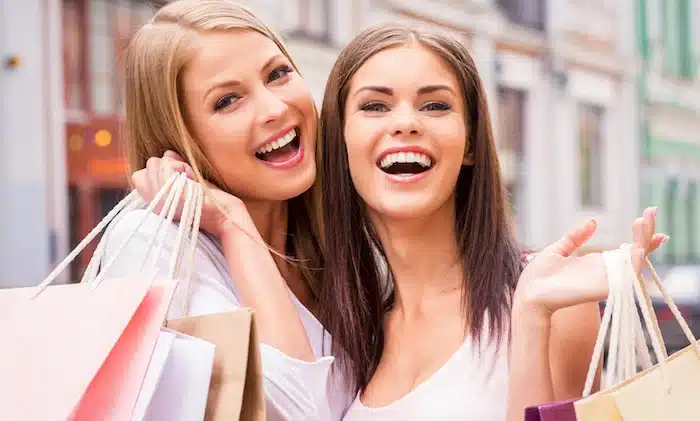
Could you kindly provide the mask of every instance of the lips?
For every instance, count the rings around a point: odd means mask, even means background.
[[[409,176],[423,173],[431,169],[435,163],[435,159],[429,151],[419,147],[405,147],[401,148],[393,148],[386,151],[381,155],[376,165],[384,172],[391,175],[402,175]]]
[[[297,126],[269,140],[255,151],[255,156],[260,162],[269,167],[276,169],[286,169],[294,167],[302,161],[304,156],[304,148],[300,138],[300,131]]]

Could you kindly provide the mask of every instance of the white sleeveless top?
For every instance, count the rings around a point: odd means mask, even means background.
[[[367,407],[361,402],[358,394],[345,416],[343,421],[426,421],[430,420],[451,421],[505,421],[507,408],[508,373],[507,342],[498,347],[485,341],[480,353],[469,338],[445,363],[441,368],[425,381],[417,386],[401,398],[388,405],[381,407]]]

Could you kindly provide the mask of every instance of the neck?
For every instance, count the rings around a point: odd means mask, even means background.
[[[461,262],[455,226],[455,208],[453,200],[449,200],[447,204],[437,211],[425,217],[406,220],[391,220],[385,217],[377,216],[372,219],[394,275],[394,283],[396,301],[395,308],[405,313],[419,313],[435,299],[456,293],[461,294],[463,282],[463,266]]]
[[[288,201],[264,202],[255,202],[247,201],[246,206],[255,226],[265,243],[274,251],[286,257],[288,252],[286,247],[288,235]],[[297,267],[289,263],[283,258],[278,255],[273,253],[273,259],[280,273],[296,296],[304,301],[308,293],[300,272]]]

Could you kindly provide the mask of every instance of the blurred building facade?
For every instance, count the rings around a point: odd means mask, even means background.
[[[697,70],[698,58],[700,54],[700,32],[695,29],[700,19],[700,2],[688,0],[639,0],[637,11],[637,37],[639,53],[642,63],[639,80],[643,184],[642,199],[645,204],[654,204],[660,206],[659,230],[670,234],[671,241],[655,255],[662,263],[673,264],[700,263],[700,81]]]
[[[639,209],[639,128],[636,84],[637,52],[635,45],[635,9],[633,1],[595,0],[571,0],[564,2],[541,0],[394,0],[376,1],[308,0],[285,2],[281,10],[269,0],[244,1],[285,35],[291,51],[319,101],[323,94],[326,77],[340,48],[362,29],[379,22],[415,22],[435,27],[453,34],[470,48],[488,92],[502,167],[514,203],[519,237],[528,246],[541,247],[556,239],[574,225],[589,217],[599,221],[599,232],[589,245],[594,249],[608,247],[630,239],[630,225]]]
[[[646,200],[656,204],[669,188],[646,189],[650,186],[671,185],[682,173],[687,181],[698,164],[689,159],[680,174],[677,165],[658,164],[665,152],[654,139],[680,139],[687,147],[689,135],[698,133],[686,117],[685,135],[663,134],[658,127],[679,128],[671,116],[671,123],[656,123],[648,105],[671,83],[655,57],[661,55],[653,41],[660,31],[640,24],[642,13],[633,0],[570,0],[563,2],[540,0],[300,0],[241,0],[282,35],[320,105],[327,75],[341,47],[366,26],[385,21],[418,22],[448,31],[467,45],[475,58],[489,96],[502,168],[514,201],[519,237],[529,247],[542,247],[585,218],[596,218],[600,227],[591,247],[610,247],[630,238],[630,223],[639,210],[640,190],[652,192]],[[135,30],[150,18],[159,2],[140,0],[1,0],[0,28],[0,53],[4,62],[0,113],[1,165],[0,194],[13,199],[0,209],[0,286],[37,283],[55,263],[82,239],[123,194],[128,185],[121,128],[124,108],[120,68],[121,52]],[[697,109],[686,78],[672,78],[675,104],[684,104],[685,116]],[[679,181],[673,191],[697,191],[693,184]],[[692,217],[682,222],[700,234]],[[643,0],[651,10],[663,0]],[[646,178],[640,187],[640,161]]]

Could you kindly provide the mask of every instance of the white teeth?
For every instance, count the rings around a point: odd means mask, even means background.
[[[290,143],[295,137],[297,133],[295,128],[293,129],[285,135],[261,147],[257,152],[259,154],[263,154],[283,147]]]
[[[424,167],[428,168],[432,166],[432,159],[427,155],[415,152],[397,152],[386,155],[381,161],[380,164],[381,168],[385,169],[389,167],[395,163],[418,163]]]

